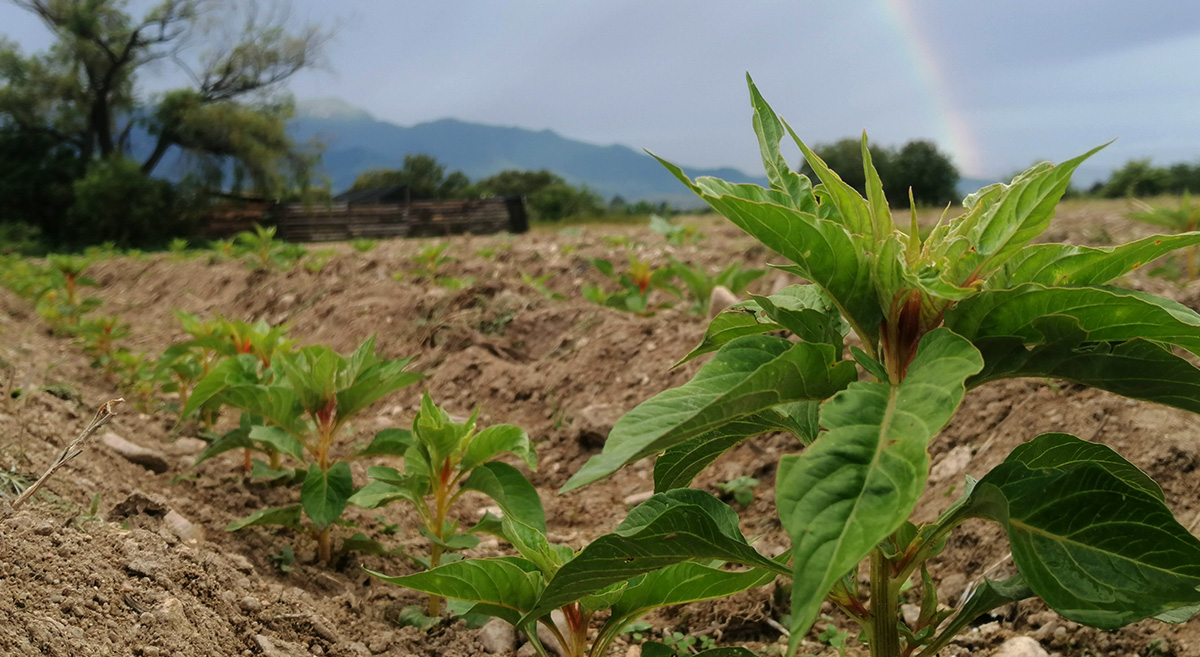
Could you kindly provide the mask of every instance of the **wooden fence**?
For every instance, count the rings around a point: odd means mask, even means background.
[[[202,236],[210,239],[227,237],[252,227],[254,223],[277,226],[277,236],[290,242],[312,242],[346,240],[362,238],[416,237],[462,234],[487,234],[501,232],[523,233],[529,228],[522,197],[496,197],[485,199],[461,199],[434,201],[419,201],[403,204],[308,206],[297,204],[250,204],[240,207],[228,207],[215,212],[206,219]]]

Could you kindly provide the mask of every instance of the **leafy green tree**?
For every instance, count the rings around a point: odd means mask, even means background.
[[[565,184],[566,180],[546,169],[538,171],[506,170],[477,182],[477,187],[481,193],[486,195],[505,196],[520,196],[529,197],[549,186],[557,184]]]
[[[176,195],[171,183],[144,175],[137,162],[122,156],[94,161],[83,178],[77,179],[73,184],[74,202],[67,214],[69,222],[74,228],[73,242],[94,243],[109,241],[124,246],[140,243],[164,243],[173,235],[186,231],[184,221],[177,217]]]
[[[69,153],[71,162],[62,169],[75,181],[90,175],[94,162],[133,157],[132,138],[135,127],[150,133],[155,143],[137,164],[140,175],[150,176],[174,148],[182,152],[184,161],[213,175],[231,166],[237,178],[251,181],[258,192],[278,194],[315,163],[312,154],[296,146],[285,132],[292,105],[278,90],[296,72],[313,65],[326,38],[317,27],[288,28],[285,12],[265,11],[255,3],[210,3],[199,0],[163,0],[136,17],[120,0],[13,0],[13,4],[37,16],[54,37],[54,45],[45,53],[24,56],[12,42],[0,41],[0,129],[24,139],[36,134],[51,139],[52,151]],[[157,67],[178,66],[192,83],[149,99],[137,89],[138,74],[151,65]],[[65,242],[80,241],[74,224],[85,215],[77,211],[70,222],[47,221],[43,224],[52,239]],[[24,155],[8,153],[0,169],[9,169],[30,161]],[[128,171],[127,164],[117,164],[113,170]]]
[[[558,175],[544,169],[539,171],[506,170],[478,182],[476,186],[479,193],[483,195],[510,196],[523,196],[534,218],[545,221],[557,221],[567,217],[596,216],[603,214],[606,206],[603,198],[585,186],[577,188]]]
[[[391,187],[408,187],[411,200],[421,200],[451,198],[470,195],[471,181],[460,171],[454,171],[447,174],[444,166],[433,157],[425,154],[406,154],[402,169],[373,169],[360,174],[351,186],[350,190],[364,190]]]
[[[871,145],[869,151],[872,162],[885,184],[885,194],[896,204],[906,207],[909,187],[917,204],[925,205],[941,205],[959,200],[956,187],[960,176],[949,157],[939,151],[934,143],[926,140],[915,140],[907,143],[898,150]],[[815,146],[813,150],[832,169],[838,171],[844,182],[861,194],[865,194],[866,184],[860,139],[847,138],[831,144]],[[801,173],[808,176],[815,175],[807,161],[801,168]]]
[[[1109,180],[1100,191],[1101,195],[1108,198],[1118,198],[1128,196],[1153,196],[1163,194],[1169,190],[1170,182],[1170,175],[1166,169],[1153,166],[1149,158],[1130,160],[1120,168],[1114,171]]]

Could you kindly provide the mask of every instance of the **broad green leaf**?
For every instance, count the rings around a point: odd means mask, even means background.
[[[197,383],[188,398],[187,402],[181,412],[182,417],[189,416],[223,390],[233,385],[253,385],[259,383],[258,376],[258,362],[256,358],[250,355],[239,355],[222,361],[203,379]]]
[[[817,190],[818,195],[824,194],[837,209],[847,230],[852,233],[863,236],[869,244],[874,244],[878,237],[867,201],[852,187],[844,182],[837,173],[831,170],[825,162],[802,141],[785,121],[784,126],[795,143],[800,149],[806,161],[822,183]]]
[[[865,188],[868,206],[877,240],[882,237],[892,235],[895,229],[888,204],[878,172],[874,166],[868,144],[867,134],[864,130],[861,140],[861,149],[865,179]]]
[[[389,428],[378,432],[369,445],[354,454],[354,458],[379,455],[384,456],[403,456],[407,450],[414,444],[411,431],[407,429]]]
[[[532,471],[536,471],[537,458],[526,431],[516,426],[504,424],[490,426],[476,433],[471,439],[458,468],[466,472],[501,453],[510,453],[515,455],[528,465]]]
[[[849,332],[849,327],[840,315],[834,302],[816,285],[791,285],[772,295],[764,297],[758,296],[753,297],[766,317],[790,331],[803,341],[833,345],[841,350],[843,337]]]
[[[877,338],[879,325],[883,317],[871,281],[871,270],[866,253],[871,249],[858,238],[853,237],[841,224],[786,207],[786,200],[770,200],[768,190],[753,186],[735,186],[709,178],[700,178],[693,184],[677,166],[655,157],[669,170],[720,213],[769,248],[792,261],[796,266],[780,268],[794,273],[820,286],[836,304],[858,334],[872,340]],[[859,198],[865,212],[866,202]]]
[[[275,361],[285,375],[287,384],[301,406],[307,413],[314,413],[323,408],[328,401],[334,399],[337,391],[337,374],[339,369],[345,362],[343,358],[326,345],[314,345],[305,347],[289,354],[282,355]]]
[[[339,390],[336,394],[339,425],[379,399],[395,391],[424,379],[425,375],[413,372],[403,371],[412,359],[403,359],[372,364],[366,367],[353,382],[350,386]]]
[[[1072,173],[1085,160],[1104,146],[1100,146],[1080,156],[1056,165],[1041,163],[1024,172],[1007,185],[990,186],[967,198],[965,202],[969,212],[948,224],[944,241],[945,249],[934,248],[936,257],[951,257],[950,283],[966,285],[968,275],[985,278],[1004,264],[1046,229],[1054,214],[1058,202],[1068,187]],[[941,236],[930,235],[930,241],[942,240]],[[962,250],[963,242],[970,247]]]
[[[538,597],[544,588],[544,580],[536,565],[524,559],[509,557],[486,559],[468,559],[439,566],[431,570],[405,576],[390,577],[367,569],[369,574],[389,583],[429,594],[486,605],[490,612],[517,627],[521,627],[520,617],[535,605]]]
[[[423,505],[423,500],[411,488],[377,480],[368,483],[348,498],[347,503],[363,508],[370,509],[377,508],[396,500],[406,500],[417,506]]]
[[[499,462],[487,462],[475,468],[461,484],[462,489],[481,492],[493,499],[501,509],[506,517],[526,525],[544,534],[547,530],[544,509],[537,491],[517,469],[507,464]]]
[[[219,402],[258,416],[296,436],[303,436],[310,432],[310,428],[303,416],[303,409],[295,393],[291,388],[281,385],[239,385],[226,387],[212,397]]]
[[[324,472],[318,466],[309,469],[301,490],[301,503],[305,512],[318,528],[327,527],[339,518],[353,492],[352,476],[349,465],[345,462],[337,462]]]
[[[300,527],[301,505],[293,505],[285,507],[262,509],[241,520],[232,522],[226,527],[227,531],[236,531],[247,527],[258,526],[284,526],[294,528]]]
[[[429,540],[436,545],[448,551],[459,551],[473,548],[479,544],[479,537],[472,534],[464,533],[451,533],[443,538],[439,538],[423,526],[418,526],[418,533]]]
[[[1161,499],[1142,489],[1141,482],[1127,483],[1108,458],[1103,462],[1074,461],[1075,455],[1065,452],[1040,459],[1036,470],[1017,460],[1007,460],[980,480],[973,494],[976,512],[1004,524],[1010,540],[1014,562],[1031,589],[1058,613],[1073,621],[1108,630],[1200,602],[1200,541],[1179,524]],[[1052,456],[1064,457],[1059,467],[1049,467]]]
[[[422,397],[421,409],[413,423],[413,432],[418,444],[426,451],[430,467],[440,468],[442,463],[457,452],[463,439],[471,429],[468,425],[453,422],[445,411],[434,403],[426,390]]]
[[[634,508],[616,530],[593,541],[556,572],[527,618],[536,617],[612,585],[667,566],[687,561],[713,559],[766,569],[779,574],[789,574],[787,568],[761,555],[750,546],[738,528],[738,516],[729,506],[707,493],[690,489],[678,489],[654,495],[646,502]]]
[[[694,477],[722,454],[747,438],[772,431],[788,431],[794,434],[806,445],[815,440],[818,432],[818,414],[819,402],[805,401],[783,405],[726,425],[712,432],[698,436],[666,450],[656,459],[654,471],[655,493],[689,486]]]
[[[897,385],[883,382],[855,382],[821,406],[821,425],[827,429],[803,454],[783,457],[777,477],[777,506],[784,526],[793,540],[792,642],[806,634],[831,586],[908,518],[926,483],[929,461],[926,445],[954,414],[964,394],[966,379],[983,367],[979,354],[964,338],[940,328],[923,337],[904,380]]]
[[[239,428],[230,431],[215,440],[202,451],[193,464],[198,465],[222,453],[236,449],[250,448],[257,449],[257,445],[249,437],[247,429]]]
[[[1145,473],[1106,445],[1083,440],[1073,435],[1062,433],[1047,433],[1016,447],[1004,461],[1021,463],[1032,470],[1054,469],[1063,470],[1086,463],[1098,465],[1127,485],[1161,501],[1166,501],[1161,487]]]
[[[297,439],[282,428],[275,426],[255,425],[250,428],[249,438],[269,449],[291,456],[301,462],[305,462],[303,447]]]
[[[747,81],[754,111],[753,126],[758,139],[761,155],[768,180],[772,188],[788,195],[791,207],[810,213],[816,213],[816,202],[808,179],[791,170],[780,152],[779,146],[784,134],[782,125],[776,114],[762,97],[752,79],[747,73]]]
[[[659,394],[636,407],[617,422],[606,441],[603,452],[593,457],[563,486],[563,491],[571,490],[606,476],[628,463],[656,453],[734,421],[787,402],[824,399],[843,388],[858,375],[852,361],[835,362],[835,350],[833,346],[801,342],[797,343],[766,336],[747,336],[728,343],[686,384]]]
[[[701,355],[715,351],[734,339],[750,335],[756,335],[784,330],[782,326],[770,321],[762,312],[761,306],[755,301],[746,301],[731,306],[722,311],[710,322],[700,343],[695,347],[682,359],[672,366],[677,367]]]
[[[698,563],[680,563],[648,573],[636,583],[623,590],[612,608],[612,617],[632,620],[656,608],[725,597],[769,583],[777,577],[777,573],[762,569],[735,572]]]
[[[1200,315],[1180,304],[1151,295],[1117,288],[1089,287],[1050,288],[1037,284],[1025,284],[1012,289],[983,291],[963,301],[946,313],[944,325],[973,342],[992,337],[1019,337],[1029,344],[1045,342],[1048,337],[1037,329],[1040,318],[1058,315],[1074,318],[1089,342],[1119,342],[1139,338],[1176,345],[1200,355]]]
[[[1183,623],[1188,621],[1200,612],[1200,605],[1189,605],[1191,606],[1180,607],[1154,616],[1155,619],[1163,622],[1175,624]]]
[[[1177,249],[1200,244],[1200,233],[1193,232],[1174,235],[1156,235],[1122,245],[1109,247],[1093,247],[1062,244],[1034,244],[1024,247],[998,272],[987,280],[987,287],[997,289],[1011,288],[1026,283],[1038,283],[1048,286],[1103,285],[1124,274],[1141,267]]]
[[[1058,336],[1054,341],[1026,349],[1021,338],[984,338],[975,343],[985,359],[985,369],[968,382],[972,388],[994,380],[1017,377],[1053,378],[1074,382],[1135,399],[1157,403],[1200,413],[1200,370],[1162,345],[1145,340],[1137,339],[1119,343],[1084,343],[1082,333],[1069,317],[1051,318],[1070,327],[1050,329],[1050,321],[1035,324],[1042,332]]]

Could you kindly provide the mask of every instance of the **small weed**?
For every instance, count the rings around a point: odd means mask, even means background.
[[[284,545],[280,552],[270,555],[269,560],[280,573],[291,573],[294,569],[295,556],[293,549],[290,545]]]
[[[368,253],[377,247],[379,243],[377,239],[362,238],[351,241],[351,247],[356,251],[360,253]]]
[[[754,501],[754,488],[758,485],[759,481],[755,478],[748,476],[740,476],[729,481],[718,484],[717,488],[726,496],[730,496],[740,505],[744,507],[748,506]]]

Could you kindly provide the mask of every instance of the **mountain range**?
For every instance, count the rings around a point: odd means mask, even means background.
[[[298,141],[316,139],[324,144],[323,166],[335,192],[346,190],[360,173],[373,168],[401,168],[405,154],[425,153],[437,159],[448,171],[459,170],[475,181],[508,169],[529,170],[547,169],[574,185],[585,185],[607,200],[618,194],[628,201],[644,200],[666,201],[674,205],[696,206],[698,199],[656,161],[644,153],[622,145],[601,146],[570,139],[549,130],[536,131],[514,127],[498,127],[447,118],[406,127],[376,119],[367,112],[335,99],[299,102],[296,115],[289,123],[289,133]],[[732,181],[767,185],[766,178],[753,176],[733,168],[704,169],[685,167],[690,176],[714,176]]]

